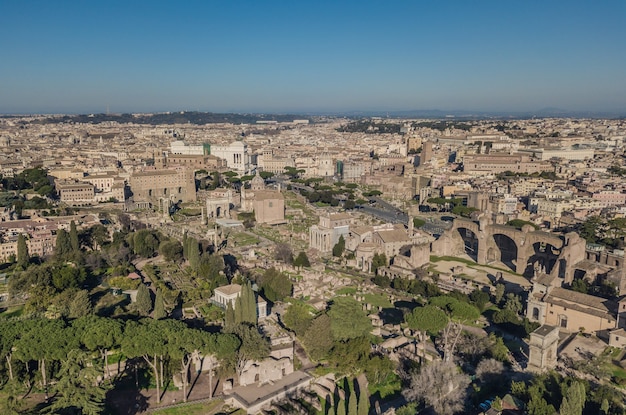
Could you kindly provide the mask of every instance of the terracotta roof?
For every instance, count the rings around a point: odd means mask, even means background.
[[[377,231],[378,235],[380,236],[384,243],[410,241],[406,233],[406,232],[398,230],[389,230],[387,231]]]
[[[582,293],[558,287],[554,287],[548,294],[545,301],[549,302],[554,299],[558,300],[559,299],[574,303],[606,312],[615,312],[617,309],[617,304],[613,301],[608,300],[603,298]]]
[[[239,293],[241,290],[241,285],[237,284],[232,284],[228,285],[215,288],[214,292],[215,291],[218,291],[224,295],[229,296],[229,295],[233,295]]]

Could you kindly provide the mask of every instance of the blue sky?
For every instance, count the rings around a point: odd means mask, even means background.
[[[524,111],[552,107],[580,111],[626,111],[626,1],[480,1],[366,1],[155,1],[56,1],[0,0],[0,113],[75,113],[106,112],[136,112],[190,110],[228,112],[385,111],[427,109],[486,111]]]

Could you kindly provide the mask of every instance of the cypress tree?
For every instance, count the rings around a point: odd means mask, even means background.
[[[188,259],[191,267],[194,271],[198,270],[200,263],[200,253],[198,241],[194,238],[188,238],[188,254],[189,258]]]
[[[158,320],[167,317],[167,311],[166,313],[165,308],[164,301],[162,291],[159,289],[157,289],[154,308],[153,318]]]
[[[72,300],[69,305],[69,309],[68,316],[71,318],[79,318],[93,313],[93,307],[91,301],[88,294],[86,290],[79,290],[76,294]]]
[[[243,322],[244,320],[244,312],[243,314],[244,308],[242,298],[243,292],[236,298],[234,306],[234,318],[235,324],[239,324]]]
[[[608,400],[605,397],[602,401],[600,409],[601,413],[601,415],[608,415],[610,407]]]
[[[343,236],[344,235],[340,235],[338,242],[334,245],[332,251],[332,255],[336,257],[341,257],[345,249],[345,240]]]
[[[146,285],[142,283],[139,286],[136,299],[136,304],[137,310],[141,315],[145,316],[149,315],[153,307],[150,291]]]
[[[357,415],[357,398],[355,392],[354,386],[352,381],[345,377],[345,384],[347,384],[346,391],[346,398],[348,402],[348,415]]]
[[[59,229],[57,232],[55,251],[55,255],[58,260],[66,260],[72,251],[70,239],[68,233],[63,229]]]
[[[369,411],[369,401],[368,392],[367,388],[365,384],[366,380],[364,380],[363,384],[357,381],[358,391],[358,415],[368,415]]]
[[[249,322],[255,325],[257,324],[257,317],[256,297],[249,280],[242,288],[242,296],[245,292],[245,295],[242,300],[242,303],[244,303],[244,321]]]
[[[25,236],[19,233],[17,241],[17,265],[24,268],[28,265],[30,258],[27,245]]]
[[[345,400],[343,400],[337,399],[337,407],[336,414],[339,415],[346,415],[346,404]]]
[[[79,239],[77,230],[75,222],[72,220],[70,224],[70,229],[69,236],[72,252],[76,253],[79,252],[80,248]]]
[[[184,232],[183,235],[182,245],[183,247],[183,256],[185,260],[188,260],[188,241],[187,232]]]
[[[229,301],[225,312],[225,327],[228,328],[233,327],[236,323],[235,311],[233,307],[233,305],[231,301]]]

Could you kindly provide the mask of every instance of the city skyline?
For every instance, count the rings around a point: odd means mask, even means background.
[[[626,112],[626,56],[622,42],[626,37],[626,28],[622,24],[626,3],[612,0],[597,5],[579,1],[539,3],[525,2],[438,3],[362,2],[269,3],[251,2],[187,2],[182,5],[165,2],[54,3],[29,1],[4,3],[0,17],[0,35],[5,41],[0,67],[0,113],[148,112],[190,110],[221,112],[320,112],[440,110],[495,111],[523,112],[555,107],[569,111]]]

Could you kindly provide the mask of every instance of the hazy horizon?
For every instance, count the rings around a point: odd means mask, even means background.
[[[520,113],[556,108],[569,112],[626,113],[626,56],[624,52],[626,1],[591,3],[582,1],[526,2],[394,2],[362,1],[301,3],[297,2],[171,2],[147,1],[106,3],[25,1],[4,3],[0,19],[0,36],[5,40],[0,65],[0,114],[131,113],[194,111],[249,113],[320,113],[430,111]]]

